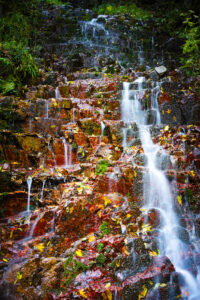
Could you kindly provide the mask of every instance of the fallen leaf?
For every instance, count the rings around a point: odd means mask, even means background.
[[[145,297],[147,293],[148,290],[146,286],[144,284],[143,286],[143,290],[140,294],[138,298],[138,300],[140,300],[140,299]]]
[[[178,195],[177,198],[179,205],[182,206],[182,200],[180,195]]]
[[[45,247],[43,243],[39,243],[41,244],[36,245],[36,247],[40,252],[44,252],[43,251]]]
[[[93,235],[91,235],[88,239],[89,242],[92,242],[96,240],[96,237]]]
[[[164,131],[168,131],[169,130],[169,126],[167,124],[164,128]]]
[[[157,256],[157,253],[154,251],[153,251],[148,254],[151,256]]]
[[[126,246],[123,246],[122,249],[122,254],[128,256],[129,254],[128,250]]]
[[[83,291],[85,290],[79,290],[79,293],[82,297],[87,299],[87,296],[85,292]]]
[[[112,285],[111,284],[110,282],[106,284],[105,287],[108,288]]]
[[[82,251],[79,249],[75,252],[77,256],[82,257],[83,255],[82,256]]]
[[[107,204],[111,204],[112,202],[109,198],[105,197],[103,197],[105,207]]]

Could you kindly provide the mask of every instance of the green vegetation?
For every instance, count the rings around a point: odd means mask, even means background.
[[[39,63],[35,58],[41,49],[41,46],[39,41],[40,37],[40,28],[43,21],[42,8],[48,5],[63,5],[63,2],[58,0],[39,0],[21,1],[23,0],[16,1],[12,0],[8,2],[4,0],[0,0],[0,4],[2,11],[2,16],[0,16],[0,89],[0,93],[5,94],[16,92],[21,86],[28,83],[39,75]]]
[[[182,22],[185,26],[184,31],[179,35],[184,38],[185,41],[183,45],[183,55],[185,55],[181,58],[182,68],[185,69],[187,75],[189,76],[194,75],[198,75],[200,72],[200,35],[199,16],[195,15],[194,11],[190,10],[187,14],[182,14],[185,18],[186,19]]]
[[[152,17],[152,14],[149,12],[138,7],[137,7],[135,3],[131,3],[133,4],[120,5],[104,4],[103,4],[99,6],[96,10],[97,13],[100,14],[112,15],[119,14],[128,14],[135,18],[135,19],[139,19],[144,20],[148,19]]]
[[[6,94],[22,84],[28,83],[30,79],[36,77],[38,74],[38,68],[33,57],[27,48],[22,42],[18,42],[14,40],[0,44],[0,91]]]
[[[100,160],[96,166],[95,170],[95,174],[98,175],[105,174],[103,173],[107,171],[107,169],[108,165],[109,167],[109,162],[105,160]]]
[[[100,226],[100,231],[102,235],[102,236],[107,235],[111,232],[111,230],[107,222],[105,220]]]
[[[103,249],[104,246],[103,243],[99,243],[97,246],[98,253],[99,252]]]
[[[105,263],[106,259],[107,258],[103,255],[105,254],[100,253],[96,258],[96,260],[97,264],[102,265]]]
[[[79,273],[83,271],[84,272],[88,270],[92,267],[93,263],[92,261],[88,266],[75,259],[74,258],[74,254],[71,254],[67,259],[64,264],[65,273],[66,279],[65,284],[68,285],[74,280]]]

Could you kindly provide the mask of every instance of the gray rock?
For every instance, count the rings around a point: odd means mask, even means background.
[[[151,80],[156,81],[160,80],[159,79],[159,76],[157,72],[155,71],[154,71],[150,73],[150,76]]]
[[[164,75],[167,71],[167,68],[164,66],[158,66],[160,67],[155,67],[155,70],[159,75],[160,76]]]

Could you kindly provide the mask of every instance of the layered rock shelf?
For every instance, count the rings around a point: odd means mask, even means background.
[[[158,238],[162,227],[161,215],[162,211],[156,208],[146,209],[144,205],[145,196],[143,191],[145,174],[148,173],[147,158],[136,121],[131,122],[122,118],[123,82],[128,83],[133,90],[139,77],[145,79],[145,87],[140,97],[141,110],[147,112],[147,121],[153,144],[161,148],[158,156],[165,155],[160,167],[174,192],[173,205],[180,225],[173,229],[179,238],[187,247],[187,251],[179,254],[187,264],[189,271],[194,277],[198,274],[200,264],[199,243],[200,225],[199,168],[200,164],[199,125],[200,99],[196,92],[197,82],[192,79],[185,81],[182,73],[177,69],[169,70],[163,66],[141,70],[131,68],[125,69],[119,62],[111,61],[106,70],[98,71],[90,66],[90,56],[85,55],[83,64],[73,58],[68,68],[64,68],[62,55],[51,61],[50,54],[46,52],[46,63],[51,62],[52,71],[41,70],[40,82],[24,88],[22,97],[8,96],[0,97],[0,253],[0,298],[10,300],[100,299],[109,300],[155,299],[166,300],[173,299],[198,300],[190,297],[189,292],[185,287],[184,279],[176,269],[173,263],[159,248]],[[94,20],[80,23],[79,30],[86,30],[81,34],[86,39],[95,39],[93,24],[97,24],[98,18]],[[105,19],[101,16],[106,27],[98,25],[99,36],[110,37],[107,28],[111,24],[115,28],[116,17]],[[155,106],[153,92],[156,96],[161,122],[156,122]],[[62,52],[64,48],[49,43],[46,47],[52,50],[54,46]],[[101,61],[95,48],[94,59]],[[86,44],[84,39],[84,47],[94,47]],[[124,20],[118,20],[121,25]]]

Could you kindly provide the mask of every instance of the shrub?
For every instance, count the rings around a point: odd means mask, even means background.
[[[136,19],[141,19],[143,20],[148,19],[152,17],[152,14],[149,12],[137,7],[135,3],[131,3],[133,4],[119,5],[103,4],[98,7],[96,11],[97,11],[98,14],[101,14],[112,15],[120,13],[121,14],[125,14],[125,13],[130,15]]]
[[[183,45],[183,55],[184,55],[181,59],[182,68],[185,69],[186,73],[188,76],[193,75],[198,75],[200,70],[200,34],[199,17],[195,15],[193,11],[191,10],[186,14],[181,14],[186,17],[183,23],[185,25],[185,29],[181,35],[185,40],[184,44]]]
[[[31,79],[38,75],[38,68],[35,63],[34,59],[27,48],[23,43],[13,40],[13,41],[1,43],[0,46],[0,91],[4,94],[10,92],[16,88],[22,86],[20,85],[25,84]]]

